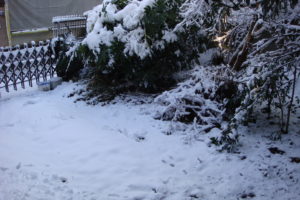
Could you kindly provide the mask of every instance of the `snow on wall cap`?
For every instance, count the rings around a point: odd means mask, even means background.
[[[64,16],[57,16],[52,18],[52,23],[66,22],[69,21],[84,20],[86,20],[86,16],[82,15],[68,15]]]

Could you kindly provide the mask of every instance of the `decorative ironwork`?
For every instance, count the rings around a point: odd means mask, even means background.
[[[77,38],[81,38],[85,36],[86,34],[86,16],[80,15],[68,15],[66,16],[58,16],[53,18],[52,21],[53,25],[54,25],[52,29],[53,31],[53,37],[57,37],[71,33]]]
[[[8,93],[11,85],[16,91],[19,86],[25,89],[25,83],[28,82],[30,87],[32,87],[35,80],[38,84],[41,80],[45,81],[49,78],[51,78],[55,75],[56,59],[53,51],[51,47],[51,41],[44,42],[39,42],[37,45],[34,41],[30,44],[19,45],[12,47],[0,48],[0,88],[5,88]]]

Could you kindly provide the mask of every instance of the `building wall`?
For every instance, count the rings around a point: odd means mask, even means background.
[[[100,4],[103,0],[7,0],[6,3],[6,7],[8,11],[6,21],[8,32],[9,32],[8,36],[9,45],[13,45],[31,42],[32,41],[38,41],[50,39],[53,37],[52,32],[50,29],[53,25],[52,22],[52,18],[56,16],[72,15],[77,14],[83,14],[85,11],[90,10],[95,6]]]
[[[42,28],[50,28],[52,25],[52,18],[56,16],[71,15],[80,14],[82,15],[85,11],[90,10],[95,6],[101,3],[101,0],[9,0],[7,2],[10,15],[10,27],[12,32]]]
[[[0,47],[6,46],[10,45],[8,43],[7,33],[6,26],[5,17],[4,15],[2,16],[1,14],[0,19]],[[4,7],[0,7],[0,12],[4,12],[5,8],[4,10]]]

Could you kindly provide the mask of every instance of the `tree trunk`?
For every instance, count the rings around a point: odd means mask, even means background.
[[[287,119],[285,133],[288,133],[289,129],[289,125],[291,112],[293,104],[294,97],[295,93],[296,82],[297,76],[297,67],[295,66],[293,81],[292,94],[289,106],[288,107]]]
[[[253,40],[252,32],[253,34],[253,30],[255,27],[256,23],[258,19],[259,18],[255,15],[253,20],[250,25],[249,30],[243,42],[242,48],[241,51],[237,51],[233,56],[230,62],[229,63],[232,67],[233,69],[237,71],[240,70],[243,63],[247,58],[249,47],[250,49],[250,45],[252,38]]]

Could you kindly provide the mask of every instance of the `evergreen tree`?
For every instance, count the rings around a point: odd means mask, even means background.
[[[116,1],[104,1],[101,7],[96,9],[99,13],[98,21],[91,27],[94,27],[85,40],[67,56],[61,58],[60,61],[66,67],[59,70],[64,78],[69,79],[74,75],[74,71],[78,72],[77,61],[81,61],[81,68],[85,67],[88,71],[87,75],[90,80],[89,87],[92,96],[105,96],[104,100],[112,98],[117,94],[124,92],[131,91],[156,92],[164,90],[175,84],[174,73],[190,67],[190,63],[196,58],[195,55],[204,48],[200,44],[205,41],[205,37],[202,37],[194,38],[193,42],[200,45],[190,46],[186,43],[191,42],[190,36],[190,32],[184,32],[174,31],[175,26],[182,20],[179,14],[182,0],[156,0],[154,3],[143,8],[143,2],[138,1],[134,2],[129,2],[122,0]],[[130,8],[138,3],[139,7],[135,9],[138,16],[129,20],[126,17],[132,13],[127,13]]]

